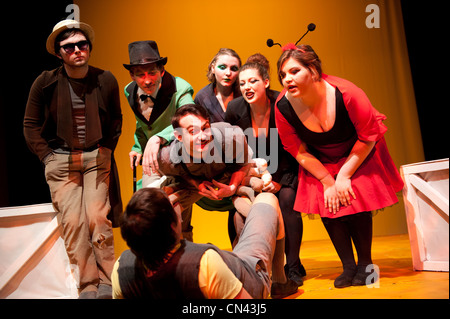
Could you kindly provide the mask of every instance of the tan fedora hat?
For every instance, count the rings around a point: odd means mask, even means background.
[[[55,47],[55,40],[59,34],[67,29],[74,28],[82,30],[87,36],[92,45],[94,41],[94,32],[91,26],[85,23],[70,19],[66,19],[68,20],[63,20],[57,23],[54,27],[52,32],[49,36],[46,43],[46,47],[48,52],[56,56]]]

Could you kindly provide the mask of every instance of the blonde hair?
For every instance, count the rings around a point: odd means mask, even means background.
[[[239,68],[242,64],[241,60],[239,56],[233,49],[225,48],[221,48],[216,54],[211,61],[208,66],[207,77],[210,83],[215,83],[215,77],[214,73],[212,69],[218,58],[223,55],[229,55],[235,57],[239,62]]]

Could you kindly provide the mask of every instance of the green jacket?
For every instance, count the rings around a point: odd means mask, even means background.
[[[186,104],[190,104],[194,103],[192,97],[194,93],[192,86],[187,82],[181,78],[173,76],[166,71],[163,77],[160,90],[158,92],[151,116],[148,122],[139,111],[139,104],[136,97],[138,87],[135,81],[128,84],[124,90],[128,101],[136,117],[136,130],[134,135],[135,143],[132,150],[142,154],[148,141],[152,136],[156,135],[163,138],[169,142],[174,138],[171,121],[176,109]]]

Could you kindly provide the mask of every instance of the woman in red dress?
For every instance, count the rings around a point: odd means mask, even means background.
[[[381,122],[387,118],[374,108],[364,92],[349,81],[333,76],[322,74],[320,59],[310,46],[289,44],[283,48],[283,52],[278,62],[278,73],[279,79],[284,88],[277,101],[275,110],[276,122],[284,148],[299,161],[298,189],[294,209],[306,214],[319,214],[343,265],[343,272],[335,281],[335,287],[341,288],[353,285],[364,285],[371,272],[366,270],[367,266],[372,264],[371,254],[372,234],[372,212],[392,205],[399,201],[395,193],[402,189],[403,182],[390,156],[383,136],[388,128]],[[356,264],[352,247],[353,240],[358,256],[358,264]]]

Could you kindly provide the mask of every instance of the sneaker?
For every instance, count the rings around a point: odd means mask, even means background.
[[[286,283],[272,283],[271,290],[271,298],[274,299],[279,299],[284,298],[290,295],[295,294],[298,290],[298,285],[292,280],[288,278]]]

